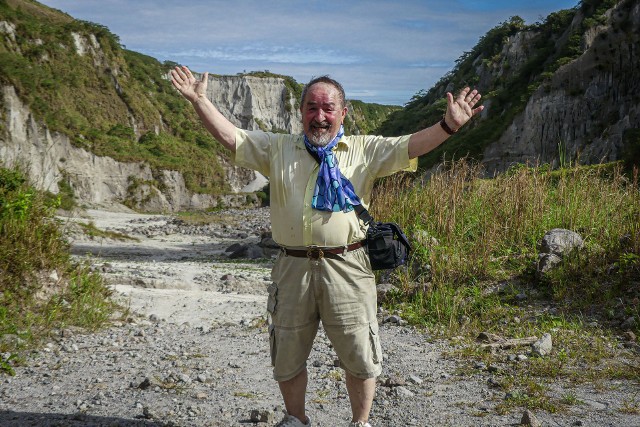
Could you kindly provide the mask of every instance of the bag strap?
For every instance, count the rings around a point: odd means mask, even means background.
[[[366,208],[364,208],[361,204],[359,205],[354,205],[354,209],[358,217],[363,221],[365,225],[369,225],[374,222],[374,219],[370,214]]]
[[[367,209],[361,205],[354,205],[354,209],[359,219],[363,221],[366,226],[374,222],[374,218],[370,214]],[[308,152],[316,161],[318,164],[322,163],[317,153],[313,151],[305,144],[305,147]]]
[[[409,242],[407,237],[401,229],[396,223],[385,223],[388,225],[392,228],[393,228],[395,237],[405,246],[410,250],[411,250],[411,246]]]

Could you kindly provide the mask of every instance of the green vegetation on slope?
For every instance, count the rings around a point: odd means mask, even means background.
[[[61,225],[54,219],[54,211],[59,206],[60,200],[36,191],[18,170],[0,169],[0,353],[17,354],[18,350],[31,347],[56,329],[77,326],[93,330],[105,324],[116,308],[109,298],[110,292],[101,277],[84,266],[73,263],[70,257],[68,244],[62,235]],[[11,364],[0,359],[0,372],[12,372]]]
[[[446,108],[445,92],[452,89],[460,89],[465,86],[478,87],[483,94],[483,103],[490,106],[490,114],[481,120],[474,120],[449,142],[420,159],[421,166],[429,168],[442,161],[446,152],[447,160],[469,157],[480,161],[485,147],[499,138],[517,115],[523,110],[532,93],[542,85],[548,84],[550,78],[559,67],[580,56],[583,52],[583,36],[589,28],[604,22],[604,13],[620,1],[612,0],[591,0],[581,2],[579,7],[552,13],[541,22],[526,26],[521,17],[515,16],[493,28],[483,36],[472,50],[463,54],[456,62],[456,66],[428,91],[420,91],[403,109],[391,114],[386,122],[376,132],[391,136],[415,132],[438,121]],[[516,68],[502,59],[502,49],[512,37],[521,32],[527,32],[531,38],[526,42],[532,47],[525,63]],[[579,12],[583,18],[577,24],[571,25]],[[479,81],[478,70],[482,70],[485,80]],[[631,7],[632,1],[624,0],[624,7]]]
[[[375,134],[376,129],[388,118],[391,113],[400,110],[401,107],[384,105],[372,103],[367,103],[357,100],[349,100],[350,109],[345,120],[344,126],[347,134],[361,134],[359,135]]]
[[[50,130],[68,135],[74,144],[99,155],[105,155],[121,161],[141,161],[149,163],[153,169],[169,169],[183,172],[188,188],[196,192],[217,193],[225,190],[223,171],[218,159],[220,155],[226,156],[221,146],[204,130],[190,105],[173,89],[166,76],[173,63],[160,63],[153,58],[123,49],[117,36],[101,25],[77,20],[33,2],[2,0],[0,4],[0,14],[15,26],[15,41],[5,36],[0,44],[0,82],[14,86],[22,100],[27,104],[38,120],[44,122]],[[84,43],[86,49],[95,52],[82,55],[76,54],[76,43]]]

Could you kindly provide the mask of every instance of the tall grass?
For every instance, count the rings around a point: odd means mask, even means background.
[[[417,322],[444,325],[454,332],[470,319],[487,324],[506,316],[518,307],[513,298],[525,286],[535,286],[536,292],[554,302],[560,302],[568,310],[580,310],[597,307],[602,311],[611,306],[614,298],[623,296],[627,305],[623,309],[638,316],[638,308],[633,306],[633,298],[640,297],[640,196],[637,183],[627,178],[617,164],[571,168],[553,171],[545,167],[517,167],[492,179],[483,179],[480,166],[461,159],[446,165],[422,184],[415,186],[410,176],[393,177],[381,182],[374,193],[373,214],[377,218],[399,222],[412,238],[415,247],[413,265],[431,264],[431,286],[422,286],[429,291],[409,293],[398,301],[403,304],[408,316]],[[540,280],[533,274],[538,252],[537,244],[546,232],[554,228],[565,228],[581,233],[587,248],[568,261],[556,272]],[[406,285],[416,280],[411,268],[397,274],[400,282]],[[489,291],[499,283],[507,284],[502,295]]]
[[[27,181],[19,170],[0,169],[0,352],[10,352],[30,347],[57,329],[73,325],[93,329],[106,323],[116,306],[108,299],[110,292],[100,276],[73,262],[69,253],[69,245],[63,237],[60,225],[55,219],[55,211],[60,199],[36,191]],[[0,359],[0,371],[9,369],[8,365]]]

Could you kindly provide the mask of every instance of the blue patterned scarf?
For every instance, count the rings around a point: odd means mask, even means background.
[[[361,205],[360,201],[350,181],[342,175],[339,169],[337,159],[332,149],[344,134],[344,129],[342,125],[336,137],[329,144],[324,147],[319,147],[312,145],[305,134],[304,139],[304,143],[310,153],[317,155],[320,165],[312,200],[312,207],[319,210],[335,212],[341,211],[346,213],[352,211],[354,205]]]

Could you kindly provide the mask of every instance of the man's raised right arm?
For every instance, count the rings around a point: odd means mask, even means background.
[[[171,70],[171,81],[173,85],[194,107],[204,126],[213,136],[218,141],[225,147],[233,152],[236,152],[235,136],[237,127],[222,115],[206,96],[208,73],[204,73],[201,80],[197,80],[186,66],[181,66]]]

